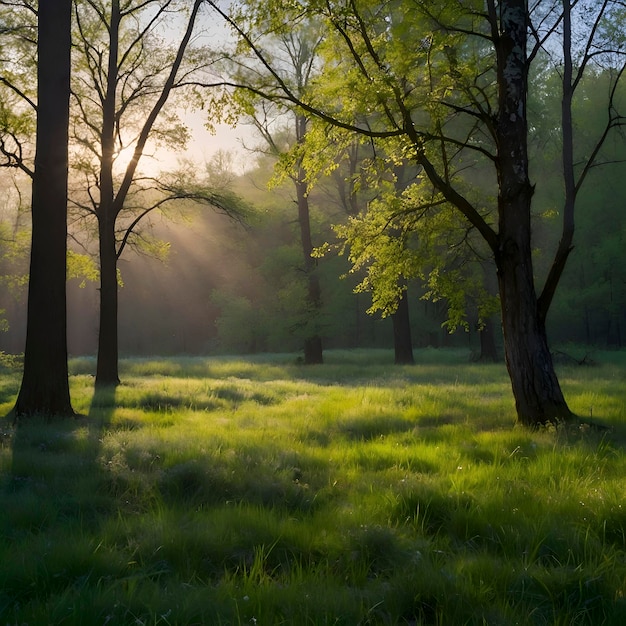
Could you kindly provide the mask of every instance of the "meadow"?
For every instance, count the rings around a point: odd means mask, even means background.
[[[472,364],[463,350],[418,350],[416,366],[394,366],[391,351],[327,351],[325,365],[303,367],[294,354],[245,357],[124,359],[121,364],[122,386],[93,392],[93,359],[73,359],[70,364],[72,401],[78,417],[59,421],[29,420],[14,428],[9,414],[19,386],[20,371],[6,363],[0,371],[0,615],[2,625],[183,625],[462,625],[620,625],[626,621],[626,352],[594,352],[594,365],[559,364],[558,373],[570,407],[586,421],[573,427],[530,431],[514,426],[514,405],[504,365]]]

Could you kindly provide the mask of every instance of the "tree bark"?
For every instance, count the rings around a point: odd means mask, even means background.
[[[498,148],[498,209],[499,219],[498,248],[494,251],[498,275],[506,363],[515,400],[518,422],[531,427],[548,423],[555,423],[572,416],[564,398],[554,368],[548,345],[543,313],[539,310],[534,281],[531,250],[531,202],[533,190],[528,177],[527,126],[526,98],[527,94],[527,61],[526,48],[528,12],[525,0],[507,0],[499,3],[499,32],[494,32],[497,57],[497,74],[499,93],[499,111],[495,129]],[[497,11],[491,2],[491,11]]]
[[[408,293],[405,287],[398,302],[398,306],[395,312],[391,315],[393,327],[394,351],[394,361],[396,365],[412,365],[415,363],[412,346],[412,339],[410,323],[410,313]],[[410,183],[416,177],[407,175],[407,163],[403,162],[394,168],[395,178],[395,187],[396,193],[400,196]],[[389,235],[397,238],[401,237],[401,231],[397,228],[393,228],[389,230]]]
[[[530,254],[521,253],[517,242],[509,238],[497,262],[502,312],[502,320],[506,363],[514,394],[518,422],[530,427],[567,420],[572,415],[564,399],[554,368],[548,345],[545,327],[540,321],[532,276],[532,270],[529,266]]]
[[[393,327],[394,353],[394,361],[396,365],[412,365],[415,363],[412,345],[412,340],[410,323],[408,294],[405,289],[398,303],[398,307],[395,312],[391,315]]]
[[[67,226],[68,128],[69,121],[71,20],[71,0],[40,0],[38,10],[38,89],[36,152],[32,191],[32,240],[28,297],[27,328],[23,378],[14,410],[16,418],[38,414],[48,417],[73,415],[69,392],[67,354],[66,278]]]
[[[304,344],[304,363],[308,365],[323,363],[323,358],[322,343],[321,339],[318,335],[314,335],[305,339]]]

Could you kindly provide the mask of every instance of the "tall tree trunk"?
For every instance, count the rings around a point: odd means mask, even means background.
[[[95,386],[117,385],[119,381],[118,366],[118,330],[117,326],[118,304],[117,281],[117,257],[115,233],[115,225],[117,214],[113,181],[113,171],[115,144],[116,93],[118,77],[119,31],[121,18],[119,0],[112,0],[111,5],[111,12],[109,34],[109,54],[107,72],[107,88],[102,107],[101,155],[100,176],[100,202],[97,210],[99,241],[100,283],[99,327],[97,360]]]
[[[505,0],[499,4],[499,32],[493,33],[496,44],[499,96],[499,111],[495,129],[498,143],[498,204],[499,222],[498,247],[495,251],[500,297],[506,362],[512,386],[519,422],[532,427],[572,417],[559,385],[548,346],[544,315],[540,312],[534,283],[531,249],[531,202],[533,190],[528,177],[527,126],[526,98],[527,94],[527,61],[526,48],[528,11],[526,0]],[[490,3],[492,12],[496,11],[494,3]]]
[[[320,335],[313,335],[304,339],[304,363],[309,365],[314,364],[319,364],[323,363],[323,358],[322,341]]]
[[[313,249],[311,232],[309,207],[304,169],[300,165],[295,183],[297,197],[298,215],[305,272],[307,277],[307,309],[314,319],[321,309],[321,289],[318,276],[315,272],[316,268],[316,262],[312,255]],[[323,363],[323,353],[322,340],[316,330],[304,339],[304,364],[316,364]],[[296,114],[296,131],[298,142],[303,141],[306,134],[307,118],[300,114]]]
[[[119,384],[118,361],[118,291],[116,246],[114,228],[114,220],[107,219],[107,215],[101,214],[98,221],[99,231],[100,287],[99,328],[96,376],[95,383],[97,387],[115,385]]]
[[[572,416],[564,398],[554,368],[548,345],[545,327],[541,324],[537,308],[536,296],[532,279],[532,270],[528,267],[530,255],[520,254],[515,242],[509,237],[506,248],[498,260],[498,272],[502,313],[502,320],[506,363],[511,382],[519,423],[533,427],[543,424],[559,422]]]
[[[410,314],[408,293],[405,287],[402,292],[396,311],[392,315],[394,347],[394,361],[396,365],[415,364],[414,360],[410,322]],[[414,178],[407,175],[407,163],[403,162],[394,167],[395,179],[395,187],[396,193],[400,196]],[[388,234],[392,237],[400,238],[402,236],[400,229],[394,228],[390,228]]]
[[[393,328],[394,350],[395,357],[394,361],[396,365],[412,365],[415,363],[412,346],[412,340],[410,324],[408,292],[404,290],[398,304],[396,311],[391,315]]]
[[[539,312],[542,324],[546,323],[546,317],[573,246],[573,239],[575,228],[574,212],[578,187],[575,178],[574,148],[572,107],[575,88],[573,81],[573,67],[571,46],[572,42],[571,0],[563,0],[562,4],[563,8],[563,66],[561,76],[562,91],[561,110],[562,156],[564,191],[564,198],[561,237],[543,289],[538,299]]]
[[[37,414],[48,416],[74,415],[70,400],[68,377],[66,287],[68,138],[70,85],[71,0],[40,0],[38,10],[38,98],[35,166],[32,188],[32,241],[28,298],[27,329],[23,378],[14,411],[16,418]]]

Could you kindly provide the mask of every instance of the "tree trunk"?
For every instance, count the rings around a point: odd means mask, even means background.
[[[318,364],[323,363],[323,351],[322,340],[318,333],[316,332],[305,339],[304,350],[304,364]],[[311,271],[308,275],[308,280],[307,299],[310,306],[310,313],[312,317],[317,318],[321,305],[321,290],[318,276]]]
[[[305,339],[304,344],[304,363],[308,365],[315,364],[319,364],[323,363],[322,350],[322,342],[320,337],[316,335]]]
[[[114,231],[114,220],[106,219],[107,215],[101,214],[98,221],[99,230],[100,290],[99,325],[96,378],[95,383],[97,387],[116,385],[120,383],[118,369],[118,292],[116,246]]]
[[[97,362],[95,384],[99,387],[119,384],[118,365],[118,312],[117,257],[115,230],[117,212],[114,200],[113,171],[115,144],[116,92],[118,77],[118,57],[120,18],[119,0],[112,0],[109,35],[109,52],[107,78],[107,89],[102,107],[103,115],[101,136],[100,201],[97,212],[99,240],[100,286],[99,328]]]
[[[298,169],[298,175],[294,182],[297,196],[298,215],[305,272],[308,280],[307,291],[307,309],[313,317],[317,316],[321,308],[321,289],[318,276],[315,274],[316,262],[312,256],[313,248],[310,223],[310,216],[306,182],[304,170],[301,165]],[[304,364],[316,364],[323,363],[323,351],[321,338],[317,332],[313,332],[310,336],[306,337],[304,343]],[[298,141],[303,141],[306,133],[307,119],[299,113],[296,117],[296,132]]]
[[[203,0],[195,0],[189,16],[185,33],[180,43],[169,74],[155,103],[144,122],[136,142],[133,156],[127,167],[117,193],[115,193],[113,182],[113,170],[116,128],[119,112],[117,108],[117,91],[121,80],[118,64],[119,58],[120,30],[122,15],[120,0],[112,0],[110,4],[109,45],[106,92],[102,105],[101,159],[100,176],[100,200],[97,210],[99,234],[100,272],[100,321],[96,381],[96,386],[115,385],[119,383],[118,364],[118,304],[117,259],[123,248],[123,244],[118,248],[115,236],[116,220],[122,209],[135,175],[138,164],[154,124],[174,86],[175,79],[193,32],[194,24]]]
[[[500,361],[495,338],[495,320],[490,317],[479,331],[480,347],[480,353],[479,360],[482,362],[489,362],[494,363]]]
[[[498,262],[498,274],[499,278],[506,365],[511,381],[518,419],[521,424],[532,427],[549,423],[556,423],[572,416],[564,398],[554,368],[548,345],[545,327],[541,323],[538,314],[536,296],[532,279],[532,269],[529,265],[530,254],[523,260],[511,241],[509,243],[509,251],[502,254]]]
[[[49,417],[73,415],[69,392],[67,354],[66,280],[67,226],[68,127],[69,123],[71,0],[40,0],[38,12],[38,97],[36,151],[32,191],[32,239],[25,353],[23,378],[14,411],[16,418],[38,414]]]
[[[518,422],[533,427],[542,424],[553,423],[572,416],[562,394],[548,347],[544,316],[540,314],[534,282],[531,249],[531,201],[533,190],[528,177],[527,126],[526,98],[527,94],[527,61],[526,48],[528,12],[525,0],[507,0],[499,5],[499,32],[495,33],[499,95],[499,111],[495,128],[498,146],[498,206],[499,222],[498,245],[495,255],[498,276],[506,361],[516,405]]]
[[[571,45],[572,41],[571,6],[570,0],[562,2],[563,10],[563,53],[561,114],[562,158],[564,190],[564,198],[561,237],[542,292],[538,298],[538,307],[541,323],[545,325],[546,317],[573,246],[573,239],[575,228],[574,214],[577,194],[577,184],[575,178],[574,139],[574,131],[572,109],[575,87],[573,83],[573,69]]]
[[[394,361],[396,365],[411,365],[415,364],[412,346],[412,340],[410,324],[408,292],[404,290],[402,296],[399,301],[397,310],[391,315],[393,327],[394,350],[395,356]]]

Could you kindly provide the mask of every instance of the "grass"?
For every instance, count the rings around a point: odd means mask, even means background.
[[[460,624],[626,624],[626,384],[626,354],[597,353],[595,366],[560,365],[559,376],[572,410],[611,427],[604,435],[588,428],[531,432],[515,427],[513,402],[504,366],[471,364],[464,351],[417,351],[417,366],[394,367],[392,354],[384,351],[328,352],[326,365],[303,367],[293,355],[233,358],[126,359],[121,363],[122,386],[93,394],[92,359],[71,361],[73,405],[83,416],[62,422],[28,421],[15,430],[8,419],[0,419],[0,624],[217,624],[455,625]],[[0,415],[7,415],[18,391],[19,371],[5,367],[0,378]]]

